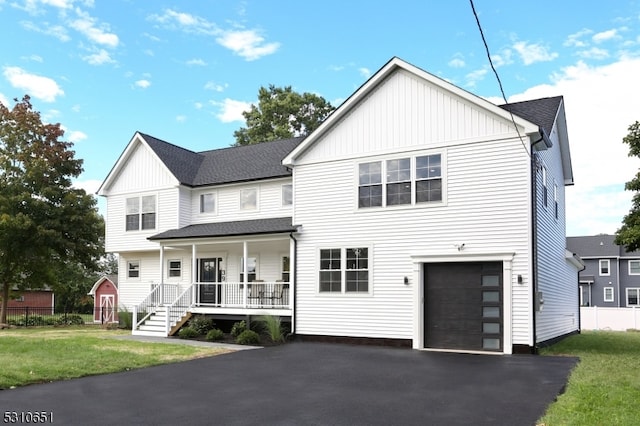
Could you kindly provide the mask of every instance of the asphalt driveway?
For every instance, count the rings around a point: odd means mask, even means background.
[[[240,351],[214,357],[114,374],[77,379],[0,391],[0,411],[30,412],[41,411],[53,412],[53,423],[63,425],[417,425],[533,425],[564,387],[570,371],[578,361],[574,358],[521,355],[503,356],[438,353],[393,348],[298,342],[275,347]]]

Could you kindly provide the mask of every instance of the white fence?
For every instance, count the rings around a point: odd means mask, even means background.
[[[621,308],[607,307],[580,307],[581,321],[581,330],[602,330],[625,331],[629,329],[640,329],[640,308],[634,307]]]

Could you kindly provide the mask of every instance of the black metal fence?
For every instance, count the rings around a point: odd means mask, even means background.
[[[104,307],[95,307],[93,313],[85,314],[70,312],[55,312],[52,308],[26,307],[9,307],[7,310],[7,325],[22,327],[38,326],[73,325],[98,324],[104,324],[117,323],[119,316],[117,310]]]

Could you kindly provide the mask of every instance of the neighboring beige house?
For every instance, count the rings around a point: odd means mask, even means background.
[[[273,313],[289,320],[294,334],[307,338],[341,340],[366,339],[423,349],[506,353],[535,351],[538,346],[579,331],[577,279],[582,262],[565,249],[565,186],[573,183],[563,98],[557,97],[497,106],[397,58],[393,58],[351,96],[315,131],[307,137],[196,153],[137,132],[98,191],[107,198],[106,251],[120,253],[119,302],[138,313],[134,334],[168,334],[186,313],[206,313],[222,319]]]

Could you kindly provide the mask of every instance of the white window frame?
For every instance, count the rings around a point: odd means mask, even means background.
[[[640,270],[640,263],[640,259],[632,259],[628,261],[628,274],[631,275],[640,275],[640,272],[632,272],[632,268],[631,267],[632,263],[638,263],[638,269]]]
[[[599,265],[598,269],[600,277],[601,276],[610,276],[611,274],[610,259],[599,259]],[[607,272],[603,274],[603,264],[607,264],[606,265]]]
[[[555,219],[558,219],[559,217],[559,210],[558,191],[558,185],[557,185],[554,180],[553,190],[554,188],[554,213]]]
[[[284,207],[288,207],[293,205],[293,184],[289,183],[285,184],[281,184],[281,206]],[[284,194],[289,191],[288,197]]]
[[[141,276],[141,261],[139,260],[131,260],[127,261],[127,279],[130,280],[140,280]],[[131,273],[133,272],[137,272],[137,276],[132,276]],[[137,267],[132,268],[132,266],[136,265],[137,263]]]
[[[259,256],[250,254],[248,256],[249,261],[253,259],[255,261],[254,272],[248,272],[248,275],[254,275],[254,280],[260,280],[259,269]],[[239,271],[238,275],[240,284],[244,282],[244,257],[241,256],[239,259]]]
[[[316,293],[319,295],[325,295],[329,296],[334,295],[358,296],[371,295],[373,292],[373,246],[370,244],[348,244],[348,245],[325,247],[318,247],[317,252],[316,283]],[[367,271],[367,291],[347,291],[347,272],[361,272]],[[321,291],[321,281],[320,276],[322,271],[330,271],[339,272],[340,276],[340,287],[339,291]],[[347,250],[359,249],[367,249],[367,268],[356,268],[350,267],[347,263]],[[333,268],[321,269],[321,255],[324,250],[339,250],[340,256],[340,265],[339,269]]]
[[[367,211],[384,208],[393,209],[412,207],[440,206],[446,203],[446,152],[438,151],[407,154],[390,157],[373,158],[369,160],[356,163],[354,168],[356,193],[355,202],[355,209],[358,211]],[[439,180],[441,184],[440,193],[440,200],[417,202],[417,188],[418,182],[434,181]],[[440,176],[418,177],[417,168],[417,159],[424,157],[440,156]],[[405,203],[391,204],[388,203],[388,191],[389,185],[400,184],[410,185],[410,202]],[[375,204],[370,206],[366,205],[360,207],[360,191],[365,188],[379,188],[380,195],[374,195],[376,200],[380,197],[380,205]],[[389,169],[389,164],[403,160],[409,160],[409,176],[404,175],[400,177],[390,179],[390,173],[395,172]],[[375,165],[380,168],[379,181],[377,178],[377,173],[373,175],[375,180],[361,181],[361,167],[367,165]],[[367,176],[371,177],[371,173]]]
[[[291,279],[291,258],[289,253],[285,254],[281,254],[280,257],[280,278],[283,282],[290,283]],[[287,258],[288,260],[288,270],[285,270],[284,263],[284,259]],[[284,273],[288,274],[289,278],[288,281],[284,279]]]
[[[548,206],[548,187],[547,170],[545,166],[542,166],[541,169],[542,180],[543,194],[543,204],[545,208]]]
[[[158,213],[158,198],[156,194],[145,194],[132,197],[127,197],[125,200],[125,232],[148,231],[157,229]],[[134,215],[137,215],[137,228],[128,229],[127,218]],[[144,218],[146,214],[154,214],[154,220],[153,227],[145,227],[145,223]],[[145,203],[142,201],[146,198],[153,198],[153,210],[145,209]],[[136,206],[135,211],[129,211],[130,207],[134,206],[129,201],[135,201]]]
[[[637,288],[627,288],[626,291],[626,301],[625,299],[626,306],[640,306],[640,288],[635,287]],[[631,292],[635,292],[636,294],[636,304],[630,304],[629,301],[629,293]]]
[[[615,300],[615,296],[614,287],[608,286],[603,288],[603,298],[604,302],[614,302]]]
[[[182,263],[183,263],[181,259],[170,259],[168,260],[167,261],[167,278],[171,280],[180,280],[182,277]],[[175,267],[172,267],[172,263],[174,263],[177,262],[179,266]],[[177,275],[172,275],[172,272],[176,272],[177,270]]]
[[[217,194],[215,191],[204,192],[199,194],[198,200],[199,204],[199,213],[203,215],[216,215],[218,206]],[[209,196],[212,198],[213,206],[213,210],[205,210],[205,197]]]
[[[249,188],[242,188],[240,191],[240,203],[239,207],[241,211],[249,211],[253,212],[259,210],[259,191],[257,187],[251,187]],[[251,206],[246,204],[248,195],[251,191],[255,193],[255,203],[254,207],[249,207]]]

